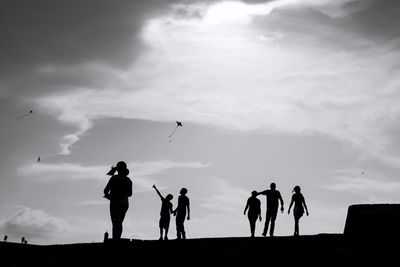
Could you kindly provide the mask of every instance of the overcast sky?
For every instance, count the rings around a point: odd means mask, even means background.
[[[288,208],[294,185],[300,185],[311,215],[301,219],[300,234],[339,233],[343,231],[348,206],[357,203],[398,203],[400,199],[400,183],[398,176],[400,165],[400,117],[400,2],[393,0],[318,0],[232,1],[160,0],[135,1],[97,0],[0,0],[0,117],[3,124],[0,134],[1,159],[0,194],[0,233],[9,235],[9,241],[19,241],[23,235],[32,243],[46,244],[101,241],[104,231],[111,231],[108,204],[102,195],[110,166],[121,160],[128,162],[135,190],[124,225],[124,238],[157,239],[160,201],[151,186],[156,183],[163,194],[173,193],[175,207],[180,187],[187,187],[191,205],[191,219],[186,225],[188,238],[250,235],[249,226],[243,210],[251,191],[267,189],[275,181]],[[278,216],[275,235],[293,234],[293,217],[285,213]],[[168,137],[174,128],[176,119],[183,122],[170,143]],[[176,236],[174,220],[171,224],[170,239]],[[256,233],[261,234],[263,223],[258,223]],[[266,199],[260,195],[264,215]],[[32,110],[32,114],[16,119]]]

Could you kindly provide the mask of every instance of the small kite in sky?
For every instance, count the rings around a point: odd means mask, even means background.
[[[171,143],[173,135],[174,135],[178,127],[183,127],[182,122],[178,121],[176,121],[176,125],[177,124],[175,128],[172,133],[168,136],[169,138],[169,142]]]
[[[29,112],[22,115],[18,117],[17,116],[17,120],[21,119],[30,115],[33,114],[33,110],[30,110]]]

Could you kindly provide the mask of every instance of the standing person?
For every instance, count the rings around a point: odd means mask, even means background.
[[[122,234],[123,228],[122,224],[126,213],[129,207],[129,202],[128,198],[132,196],[132,182],[128,176],[129,174],[129,170],[126,163],[122,161],[117,163],[116,167],[112,167],[110,171],[106,174],[111,176],[104,190],[104,197],[110,200],[110,212],[112,224],[112,238],[116,240],[120,239]],[[117,170],[118,174],[114,175]]]
[[[248,210],[248,219],[250,224],[251,236],[252,237],[254,237],[255,229],[257,219],[258,217],[260,221],[262,220],[261,213],[261,203],[259,199],[257,197],[257,191],[252,191],[252,196],[248,198],[246,206],[244,211],[244,215],[246,215],[246,211]]]
[[[258,192],[257,195],[266,195],[267,201],[265,224],[264,229],[262,235],[265,237],[267,234],[269,226],[270,221],[271,223],[270,232],[270,236],[273,237],[274,235],[275,221],[277,216],[279,203],[280,201],[281,207],[281,212],[285,211],[284,210],[284,203],[280,193],[276,188],[276,184],[271,182],[270,186],[270,190],[265,190],[261,192]]]
[[[180,191],[180,195],[178,198],[178,204],[177,208],[173,211],[174,216],[176,216],[177,239],[186,239],[186,235],[184,227],[184,223],[186,216],[186,209],[187,211],[187,220],[190,220],[190,206],[189,199],[186,195],[187,193],[187,189],[183,187]]]
[[[8,236],[6,234],[4,237],[4,242],[7,242],[8,238]]]
[[[295,222],[294,235],[294,236],[298,236],[299,234],[299,221],[301,217],[302,217],[304,213],[304,208],[306,212],[307,217],[309,214],[303,195],[301,193],[301,189],[299,185],[295,186],[292,192],[293,193],[290,205],[288,210],[288,214],[290,214],[290,210],[294,202],[294,206],[293,213]]]
[[[159,240],[163,240],[163,230],[165,230],[164,240],[168,240],[168,236],[167,238],[170,222],[170,215],[173,211],[172,210],[173,206],[171,202],[170,202],[173,198],[173,194],[169,194],[164,198],[154,184],[153,187],[156,191],[160,198],[162,202],[160,214],[159,226],[160,230],[160,236]]]

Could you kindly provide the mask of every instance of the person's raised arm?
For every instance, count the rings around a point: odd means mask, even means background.
[[[154,188],[161,199],[163,199],[164,198],[155,185],[156,184],[153,184],[153,188]]]

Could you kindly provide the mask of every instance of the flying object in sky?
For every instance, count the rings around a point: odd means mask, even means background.
[[[33,110],[30,110],[29,112],[22,115],[16,118],[18,119],[18,120],[28,116],[32,114],[33,114]]]
[[[173,135],[174,135],[178,127],[183,127],[182,122],[178,121],[176,121],[176,126],[174,130],[172,132],[168,137],[169,137],[169,142],[171,143]]]

